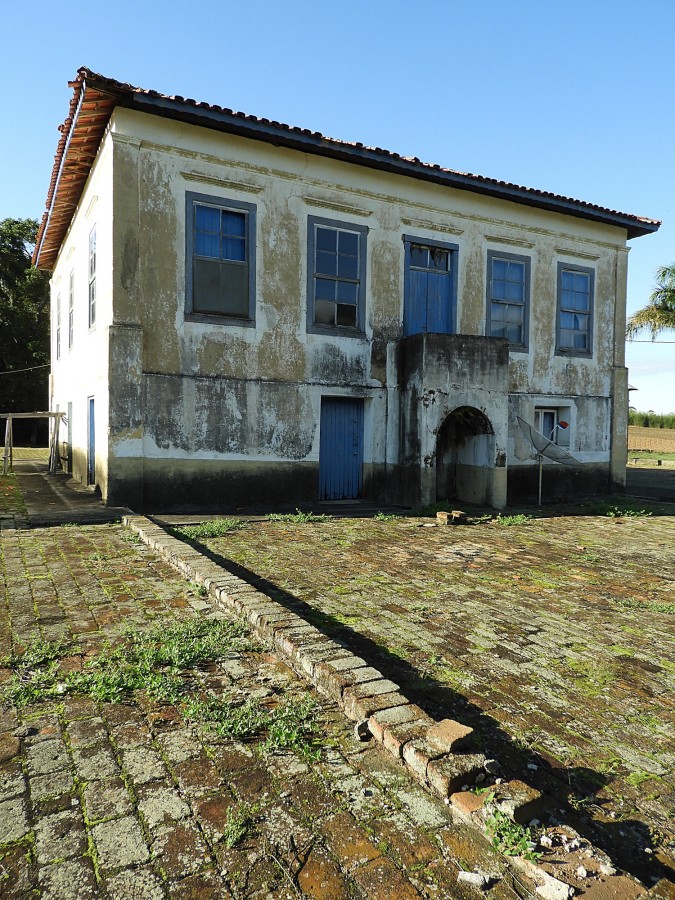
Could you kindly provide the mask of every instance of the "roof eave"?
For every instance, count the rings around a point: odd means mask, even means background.
[[[498,182],[429,165],[416,160],[402,158],[385,150],[333,141],[316,132],[291,130],[277,123],[243,117],[225,110],[215,109],[207,105],[186,106],[185,101],[136,93],[122,101],[121,105],[157,114],[164,114],[169,118],[287,147],[418,179],[554,212],[575,216],[626,229],[628,239],[650,234],[658,230],[660,222],[636,220],[635,217],[617,212],[595,210],[582,202],[553,195],[539,196],[530,189]]]

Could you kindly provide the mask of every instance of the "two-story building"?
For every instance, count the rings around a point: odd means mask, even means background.
[[[383,503],[419,504],[449,498],[498,506],[534,495],[538,475],[531,445],[516,423],[519,416],[566,447],[581,463],[573,469],[546,463],[547,495],[590,493],[624,485],[626,460],[627,376],[624,360],[627,240],[656,231],[658,222],[541,191],[452,170],[202,103],[135,88],[81,69],[74,82],[69,116],[63,126],[35,255],[36,265],[52,271],[52,408],[68,413],[60,438],[64,463],[77,479],[98,485],[106,502],[140,508],[219,507],[364,497]]]

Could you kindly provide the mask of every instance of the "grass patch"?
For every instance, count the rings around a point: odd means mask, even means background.
[[[295,513],[268,513],[267,520],[273,522],[281,522],[295,524],[302,524],[316,522],[324,522],[330,519],[329,515],[321,514],[315,514],[310,511],[305,512],[296,507]]]
[[[523,514],[504,515],[498,514],[494,521],[500,526],[507,527],[528,524],[532,519],[531,515]]]
[[[655,601],[642,600],[631,598],[610,598],[612,602],[618,606],[630,609],[640,609],[652,612],[656,612],[668,614],[675,614],[675,603],[666,603]]]
[[[81,693],[103,702],[117,702],[142,690],[154,699],[165,702],[177,702],[184,694],[186,676],[191,668],[219,658],[228,652],[253,649],[246,629],[242,624],[200,619],[179,622],[161,622],[146,632],[135,630],[127,631],[121,643],[114,647],[105,649],[81,670],[63,674],[57,660],[76,652],[71,645],[39,641],[28,647],[25,653],[7,658],[3,663],[15,671],[3,691],[3,700],[21,708],[27,705],[73,693]]]
[[[401,518],[401,516],[394,514],[389,514],[382,512],[384,511],[379,510],[373,518],[377,521],[392,521]]]
[[[26,509],[23,497],[14,474],[11,472],[6,475],[0,474],[0,511],[11,514],[20,513],[25,513]]]
[[[234,531],[240,530],[246,527],[246,523],[238,519],[230,518],[218,518],[193,525],[178,526],[170,530],[176,535],[184,537],[190,540],[199,541],[211,538],[220,537]]]
[[[294,698],[288,699],[272,710],[255,700],[247,700],[241,703],[233,699],[210,696],[204,699],[189,699],[184,706],[184,714],[189,720],[203,724],[207,729],[224,738],[249,740],[265,736],[260,749],[272,752],[290,750],[308,759],[318,759],[319,751],[314,745],[313,734],[317,705],[311,696],[307,695],[299,700]]]
[[[611,518],[621,518],[628,517],[635,518],[652,516],[652,511],[643,507],[639,502],[631,500],[627,498],[623,498],[619,501],[605,500],[598,500],[588,501],[581,504],[582,508],[586,514],[604,516]]]

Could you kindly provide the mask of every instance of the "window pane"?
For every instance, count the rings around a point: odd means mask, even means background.
[[[198,205],[195,206],[196,226],[198,230],[206,230],[216,232],[220,232],[220,209]]]
[[[246,245],[245,238],[233,237],[225,237],[222,242],[222,258],[225,260],[240,261],[244,262],[246,258]]]
[[[561,329],[561,337],[560,346],[564,349],[574,349],[575,347],[576,334],[573,330],[569,329]]]
[[[358,277],[358,259],[354,256],[350,256],[340,255],[338,258],[338,276],[341,278],[346,278],[356,280]]]
[[[581,350],[588,350],[588,337],[586,333],[575,333],[574,338],[574,349]]]
[[[575,273],[571,271],[567,270],[563,270],[561,274],[562,282],[562,286],[563,290],[574,290],[574,279]]]
[[[316,255],[316,273],[318,274],[336,276],[337,274],[337,257],[335,253],[317,250]]]
[[[499,279],[504,280],[506,277],[507,265],[506,261],[498,259],[493,259],[493,279]]]
[[[358,256],[359,244],[359,235],[352,232],[340,231],[338,234],[338,246],[340,254],[344,254],[351,255],[355,257]]]
[[[561,328],[566,329],[575,329],[575,314],[567,312],[561,312]]]
[[[491,319],[492,323],[504,321],[505,317],[505,312],[507,307],[503,304],[497,303],[493,303],[491,307]]]
[[[506,283],[502,280],[497,280],[493,279],[492,286],[492,298],[496,300],[504,300],[506,297]]]
[[[212,260],[203,260],[195,259],[193,270],[193,310],[200,313],[226,315],[248,318],[249,314],[248,303],[248,266]]]
[[[589,276],[584,273],[575,273],[574,280],[574,288],[576,292],[588,294],[589,290]]]
[[[521,324],[523,316],[523,306],[518,306],[510,305],[507,309],[507,321],[512,324]]]
[[[337,300],[342,303],[347,303],[356,305],[357,301],[357,291],[358,285],[351,282],[337,282]]]
[[[521,330],[520,326],[510,324],[507,328],[507,332],[509,343],[514,344],[518,344],[522,343],[521,334]]]
[[[203,256],[215,259],[219,259],[219,250],[220,240],[219,235],[197,231],[195,242],[195,251],[198,256]]]
[[[314,320],[316,324],[333,325],[335,324],[335,304],[331,302],[327,302],[322,300],[316,300],[314,308],[315,312]]]
[[[438,248],[432,248],[430,251],[430,268],[447,271],[448,267],[449,254],[448,251]]]
[[[337,304],[337,325],[343,326],[356,327],[356,307],[352,305]]]
[[[575,330],[586,332],[588,328],[588,317],[584,315],[574,315],[574,326]]]
[[[412,244],[411,247],[411,265],[420,268],[428,268],[428,249],[419,245]]]
[[[505,323],[494,323],[493,321],[491,332],[492,336],[502,338],[507,336],[507,327]]]
[[[223,234],[241,236],[245,236],[245,214],[229,211],[222,211],[222,230]]]
[[[506,282],[506,299],[512,301],[516,301],[523,302],[523,287],[522,283],[517,283],[512,281]]]
[[[337,246],[337,232],[333,229],[317,227],[316,232],[316,250],[322,250],[336,252]]]
[[[317,300],[327,300],[334,301],[335,297],[336,281],[327,279],[317,278],[315,280],[315,296]]]

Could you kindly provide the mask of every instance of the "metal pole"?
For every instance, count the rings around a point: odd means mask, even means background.
[[[539,461],[539,474],[538,497],[538,505],[542,507],[542,482],[543,460],[543,455],[540,453],[538,457]]]

